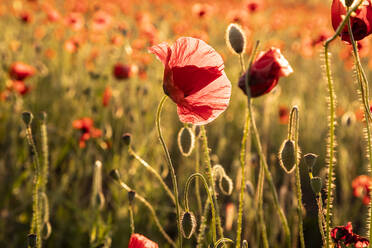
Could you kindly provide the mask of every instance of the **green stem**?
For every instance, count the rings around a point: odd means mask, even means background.
[[[195,191],[199,213],[200,217],[202,215],[202,211],[203,211],[202,207],[202,203],[201,199],[199,182],[199,178],[196,178],[195,187]],[[200,157],[199,144],[199,140],[200,139],[196,138],[195,143],[195,167],[196,173],[199,173],[200,171]]]
[[[236,248],[240,248],[241,246],[242,221],[243,215],[244,192],[245,186],[245,178],[246,156],[246,148],[247,138],[249,131],[249,127],[250,117],[248,113],[248,110],[246,110],[246,115],[243,135],[241,143],[240,159],[241,169],[241,180],[239,200],[238,218],[237,223],[237,233],[236,244]]]
[[[170,171],[172,180],[174,193],[176,208],[177,217],[178,237],[179,243],[179,247],[182,248],[182,239],[183,239],[181,231],[180,222],[180,211],[179,202],[178,189],[176,176],[175,172],[170,156],[169,152],[163,137],[160,124],[160,118],[162,109],[165,101],[166,101],[167,97],[168,96],[164,96],[161,100],[158,107],[157,111],[156,120],[156,125],[159,137],[161,143],[166,156],[167,163]]]
[[[263,166],[261,161],[260,166],[260,168],[258,180],[257,195],[257,204],[256,209],[258,209],[258,217],[259,225],[261,230],[261,234],[264,248],[269,248],[269,245],[267,235],[266,227],[264,219],[263,206],[263,190],[264,180],[265,174]]]
[[[186,183],[185,189],[184,200],[185,207],[185,211],[189,211],[189,204],[188,197],[189,187],[192,180],[193,178],[198,179],[198,177],[202,179],[203,184],[207,193],[209,202],[211,202],[212,218],[212,227],[213,225],[212,232],[212,237],[213,243],[215,243],[217,239],[216,238],[216,226],[215,209],[215,205],[214,207],[212,196],[209,189],[207,181],[203,175],[199,173],[193,173],[188,179]]]
[[[358,82],[360,86],[362,106],[364,104],[365,123],[367,132],[367,145],[368,145],[367,149],[369,162],[369,166],[370,176],[372,176],[372,148],[371,137],[370,120],[369,116],[370,112],[368,91],[369,87],[368,81],[362,66],[358,52],[358,48],[353,36],[351,26],[350,19],[348,19],[348,30],[351,42],[353,49],[354,58],[357,69],[357,76]],[[369,215],[369,224],[372,220],[372,202],[370,202]],[[372,225],[369,225],[369,240],[372,240]],[[368,247],[372,247],[371,243]],[[364,87],[363,85],[364,82]]]
[[[169,188],[164,181],[160,174],[151,166],[144,160],[133,150],[131,146],[129,146],[128,150],[129,154],[133,156],[136,160],[140,162],[140,164],[144,166],[147,170],[157,178],[163,187],[166,192],[173,202],[175,205],[176,203],[175,198],[173,194]]]
[[[207,172],[210,183],[210,187],[212,192],[213,199],[213,203],[215,207],[216,211],[216,216],[217,228],[220,238],[224,238],[222,225],[219,213],[219,209],[217,199],[217,195],[215,189],[215,185],[213,177],[213,173],[211,164],[210,160],[208,144],[205,127],[201,125],[201,133],[203,141],[204,160],[207,166],[208,174]]]
[[[209,210],[210,202],[211,201],[207,200],[204,206],[203,213],[203,214],[201,218],[199,229],[199,233],[197,237],[197,244],[196,248],[202,248],[202,242],[204,241],[205,235],[204,237],[205,230],[207,226],[207,221]]]

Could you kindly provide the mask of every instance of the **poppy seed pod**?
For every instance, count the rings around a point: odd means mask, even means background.
[[[33,114],[30,112],[26,112],[28,111],[22,113],[22,118],[26,126],[27,126],[31,125],[33,118]]]
[[[295,165],[297,157],[296,154],[295,149],[295,145],[294,141],[290,140],[285,140],[282,145],[279,152],[279,161],[281,166],[287,174],[291,173],[295,169]]]
[[[321,192],[322,185],[322,181],[320,177],[313,177],[312,179],[311,177],[310,184],[312,189],[315,194],[317,194]]]
[[[230,24],[227,29],[226,32],[226,41],[229,48],[231,48],[231,50],[237,54],[241,54],[244,52],[246,45],[245,34],[244,32],[239,25],[235,24]]]
[[[120,174],[118,170],[119,169],[113,169],[112,171],[111,169],[110,176],[111,178],[116,181],[120,182]]]
[[[128,196],[129,202],[130,205],[134,203],[133,202],[135,198],[136,192],[132,190],[128,192]]]
[[[307,153],[309,154],[304,155],[304,161],[310,173],[311,172],[312,172],[314,166],[316,162],[318,155],[311,153]]]
[[[197,224],[196,223],[196,219],[193,213],[189,211],[187,211],[183,213],[181,217],[181,231],[183,235],[186,239],[190,239],[194,232],[195,232]]]

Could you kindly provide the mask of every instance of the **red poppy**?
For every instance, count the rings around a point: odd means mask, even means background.
[[[12,83],[11,90],[13,90],[19,94],[23,96],[24,95],[25,95],[30,91],[30,87],[26,85],[23,81],[15,80],[13,80]]]
[[[181,37],[171,47],[166,42],[152,47],[148,50],[154,54],[161,60],[165,67],[163,82],[163,87],[164,91],[177,105],[178,114],[181,122],[199,125],[207,124],[217,118],[228,106],[231,93],[231,84],[224,71],[224,64],[220,55],[211,47],[201,40],[189,37]]]
[[[123,80],[128,79],[131,75],[131,67],[129,65],[125,65],[119,62],[114,65],[113,72],[114,77],[119,80]]]
[[[150,240],[144,236],[136,233],[134,233],[133,235],[132,233],[129,243],[128,248],[158,248],[158,244]]]
[[[345,246],[347,247],[351,247],[351,246],[348,245],[353,245],[352,247],[358,248],[368,247],[369,243],[369,240],[356,234],[352,232],[352,226],[351,222],[348,222],[346,226],[338,226],[332,229],[331,232],[331,236],[333,241],[336,246],[334,247],[340,248]],[[343,244],[344,246],[340,245]]]
[[[289,120],[289,113],[290,113],[288,108],[285,106],[279,106],[279,112],[278,110],[279,118],[279,123],[282,124],[288,124]]]
[[[278,48],[272,48],[266,52],[261,52],[258,57],[252,65],[249,75],[249,85],[251,97],[257,97],[268,93],[277,85],[279,78],[283,76],[287,76],[293,72],[293,70]],[[239,86],[243,91],[246,95],[245,81],[245,77],[246,73],[244,73],[239,80]]]
[[[11,78],[15,80],[23,80],[34,75],[35,74],[35,70],[34,67],[31,66],[22,62],[14,62],[10,67],[9,73]]]
[[[76,120],[74,120],[72,124],[74,129],[77,129],[81,131],[81,135],[79,141],[79,145],[82,149],[83,148],[87,145],[86,144],[85,142],[89,140],[91,138],[97,138],[102,136],[102,132],[101,130],[94,127],[94,124],[92,119],[88,117],[84,117],[84,118]]]
[[[362,39],[372,33],[372,5],[370,0],[364,0],[360,6],[350,18],[351,25],[354,39],[357,41]],[[346,8],[345,1],[341,0],[333,0],[331,10],[332,25],[335,31],[337,29],[346,14]],[[341,33],[341,39],[346,42],[350,43],[350,39],[347,26],[346,24]]]
[[[66,25],[71,27],[74,31],[77,31],[81,30],[84,26],[85,22],[84,18],[82,14],[77,12],[70,12],[65,19],[65,21]]]
[[[352,181],[353,194],[356,198],[357,197],[363,198],[363,204],[368,205],[370,202],[370,189],[372,186],[372,181],[370,177],[366,175],[361,175],[357,177]]]
[[[106,106],[104,107],[108,106],[109,103],[112,96],[112,92],[111,87],[107,86],[104,91],[102,101],[103,106]]]

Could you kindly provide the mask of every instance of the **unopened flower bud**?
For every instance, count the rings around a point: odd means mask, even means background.
[[[307,153],[309,154],[304,155],[304,161],[310,173],[311,172],[312,172],[314,166],[316,162],[318,155],[311,153]]]
[[[135,198],[136,192],[132,190],[128,192],[128,197],[130,206],[132,204]]]
[[[181,217],[181,231],[183,235],[186,239],[190,239],[194,232],[195,232],[197,224],[196,223],[196,219],[193,213],[189,211],[185,211]]]
[[[285,140],[282,145],[280,149],[279,155],[279,159],[281,167],[282,167],[287,174],[292,173],[295,168],[296,159],[295,144],[292,140]]]
[[[314,193],[317,194],[321,192],[322,185],[322,181],[320,177],[312,177],[310,181],[311,187]]]
[[[119,182],[120,180],[120,174],[118,170],[119,169],[113,169],[112,171],[111,169],[110,175],[112,179]]]
[[[125,133],[124,135],[123,133],[122,139],[124,143],[124,144],[129,146],[131,143],[131,134],[129,133]]]
[[[177,143],[180,151],[182,155],[186,157],[190,156],[194,148],[195,140],[195,136],[193,130],[189,127],[182,127],[179,132],[178,134]]]
[[[239,25],[235,24],[230,24],[227,29],[226,34],[226,41],[228,45],[228,47],[230,47],[232,51],[238,54],[239,54],[243,53],[246,45],[245,34],[244,32]]]
[[[33,116],[31,112],[26,112],[28,111],[22,113],[22,118],[26,126],[27,126],[31,125],[33,118]]]

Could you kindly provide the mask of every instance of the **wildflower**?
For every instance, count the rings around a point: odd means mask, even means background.
[[[31,66],[22,62],[14,62],[10,67],[9,74],[12,79],[17,80],[23,80],[34,75],[35,74],[35,70],[34,67]]]
[[[18,94],[22,96],[26,95],[30,91],[30,87],[25,84],[24,81],[16,80],[12,80],[11,88],[8,90],[13,90],[18,93]]]
[[[293,70],[278,48],[272,48],[266,52],[261,52],[258,57],[252,65],[248,76],[249,78],[249,83],[250,93],[251,97],[257,97],[268,93],[277,85],[279,78],[283,76],[287,76],[293,72]],[[241,77],[239,80],[239,86],[243,91],[246,95],[245,80],[247,71]]]
[[[150,47],[149,51],[153,53],[161,60],[165,67],[163,81],[163,87],[164,91],[177,105],[178,114],[181,122],[199,125],[207,124],[215,119],[227,108],[231,93],[231,84],[224,72],[224,64],[220,55],[211,47],[201,40],[189,37],[182,37],[177,40],[173,46],[169,46],[166,42]]]
[[[369,243],[368,239],[367,239],[356,234],[352,232],[352,226],[351,222],[348,222],[346,226],[338,226],[332,229],[331,232],[331,236],[333,241],[336,246],[334,246],[338,248],[345,247],[343,246],[349,247],[349,245],[354,245],[351,247],[359,248],[368,247]],[[343,244],[344,246],[341,245]]]
[[[128,248],[158,248],[158,244],[150,240],[144,236],[136,233],[134,233],[133,235],[132,233],[129,243]]]
[[[118,80],[123,80],[128,79],[131,75],[131,67],[123,64],[119,62],[114,65],[113,72],[114,77]]]
[[[86,143],[85,142],[89,140],[91,138],[97,138],[102,136],[102,132],[101,130],[94,127],[93,121],[92,119],[88,117],[84,117],[84,118],[76,120],[74,120],[72,124],[74,129],[77,129],[81,131],[81,135],[80,137],[79,144],[80,148],[84,148],[86,145]]]
[[[80,30],[84,27],[85,23],[85,22],[84,18],[82,14],[77,12],[70,12],[65,19],[65,24],[70,27],[75,31],[79,31]]]
[[[112,91],[110,87],[108,86],[107,86],[104,91],[102,99],[102,102],[103,106],[106,106],[104,107],[108,106],[109,103],[112,96]]]
[[[366,175],[361,175],[357,177],[352,181],[353,194],[356,198],[357,197],[363,198],[363,204],[368,205],[370,201],[370,187],[372,187],[372,181],[370,177]]]
[[[289,109],[285,106],[279,106],[278,115],[279,113],[279,123],[282,124],[288,124],[289,118]]]
[[[372,33],[372,6],[370,0],[364,0],[363,2],[357,10],[355,10],[355,15],[351,15],[350,19],[353,36],[356,41],[361,40],[365,37]],[[344,0],[333,0],[331,10],[332,25],[335,31],[337,29],[346,14],[346,6]],[[341,39],[346,42],[350,44],[350,39],[347,26],[346,24],[341,33]]]

